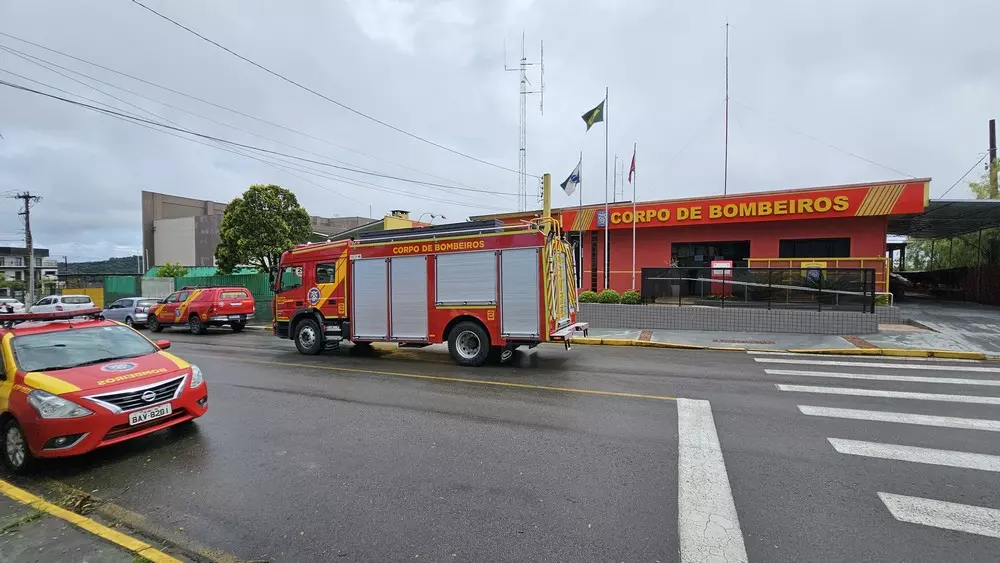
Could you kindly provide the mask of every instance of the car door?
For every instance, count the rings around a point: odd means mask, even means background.
[[[162,324],[171,324],[175,322],[178,305],[178,298],[181,292],[175,292],[167,297],[163,304],[159,308],[157,315],[158,320]]]
[[[119,320],[117,316],[120,310],[121,299],[112,303],[102,310],[101,316],[108,320]]]
[[[132,301],[131,299],[120,299],[112,304],[110,312],[114,315],[111,317],[104,317],[123,323]]]
[[[52,305],[53,299],[48,297],[39,300],[34,304],[30,307],[30,312],[37,313],[50,312],[54,311],[54,307]]]

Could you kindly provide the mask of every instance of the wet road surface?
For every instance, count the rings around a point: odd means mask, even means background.
[[[74,459],[49,464],[24,486],[54,480],[110,500],[158,525],[242,558],[278,561],[697,561],[720,555],[720,561],[995,561],[1000,550],[1000,516],[999,457],[1000,372],[967,370],[994,364],[816,357],[605,347],[547,347],[515,356],[513,363],[477,369],[458,368],[439,347],[362,355],[350,346],[316,357],[299,356],[292,343],[261,333],[191,335],[167,331],[173,352],[202,367],[209,385],[209,413],[190,429],[173,429]]]

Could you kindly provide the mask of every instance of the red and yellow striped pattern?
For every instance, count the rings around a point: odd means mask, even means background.
[[[871,187],[854,215],[859,216],[876,216],[889,215],[902,194],[906,184],[892,184]]]

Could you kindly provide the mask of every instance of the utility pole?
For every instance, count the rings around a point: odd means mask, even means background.
[[[34,282],[35,278],[34,274],[35,268],[30,220],[30,210],[33,204],[37,203],[41,198],[37,196],[33,196],[30,192],[22,192],[13,197],[24,201],[24,210],[18,214],[24,216],[25,234],[25,243],[28,254],[29,270],[27,284],[27,293],[26,304],[30,305],[34,303]]]
[[[730,25],[728,20],[725,25],[726,30],[725,41],[725,137],[724,170],[724,195],[727,195],[728,183],[728,136],[729,114],[729,39]]]
[[[997,150],[996,127],[995,119],[989,119],[989,175],[990,199],[1000,199],[1000,188],[998,188],[997,159]]]

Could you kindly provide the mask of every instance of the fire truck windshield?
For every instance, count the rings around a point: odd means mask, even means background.
[[[277,292],[282,292],[301,286],[301,266],[293,266],[289,265],[282,268],[278,278],[276,281],[277,288]]]

